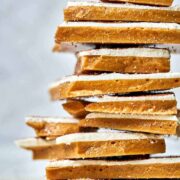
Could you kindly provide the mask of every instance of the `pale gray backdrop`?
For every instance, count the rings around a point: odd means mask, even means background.
[[[30,152],[19,149],[12,143],[16,139],[26,137],[31,137],[34,135],[33,131],[24,125],[24,117],[27,115],[67,115],[60,107],[59,103],[50,102],[48,92],[48,85],[55,80],[61,77],[72,73],[75,61],[75,57],[70,54],[54,54],[50,51],[53,45],[53,38],[56,27],[63,19],[62,12],[63,8],[66,4],[66,0],[31,0],[21,0],[17,1],[11,0],[0,0],[0,102],[0,171],[0,180],[28,180],[37,179],[35,180],[45,179],[44,170],[46,162],[32,162]],[[168,139],[168,153],[173,153],[180,154],[180,148],[179,141],[175,138],[170,141]],[[172,66],[173,71],[180,71],[180,60],[178,55],[172,57],[173,61]],[[177,89],[176,91],[178,100],[180,100],[180,94]]]

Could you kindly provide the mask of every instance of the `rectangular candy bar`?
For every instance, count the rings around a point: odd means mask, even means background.
[[[180,157],[160,157],[158,158],[152,158],[140,160],[111,161],[99,160],[69,160],[53,161],[48,164],[46,168],[46,174],[47,178],[51,180],[68,179],[80,179],[84,178],[101,179],[157,179],[180,179]]]
[[[86,116],[86,118],[80,121],[80,126],[87,127],[109,128],[111,129],[124,130],[132,131],[143,132],[158,134],[170,135],[174,135],[176,134],[176,130],[178,126],[178,120],[176,116],[171,116],[143,115],[123,114],[117,114],[97,113],[91,113]]]
[[[70,100],[69,100],[63,104],[63,108],[69,113],[74,116],[77,117],[83,118],[89,112],[111,113],[120,114],[118,113],[129,114],[140,114],[161,115],[176,115],[177,113],[177,103],[175,97],[173,93],[163,93],[156,94],[151,93],[153,94],[140,95],[136,95],[116,96],[111,96],[93,97]]]
[[[169,7],[158,7],[148,6],[138,5],[128,4],[106,3],[99,1],[98,0],[93,2],[88,0],[83,1],[79,0],[73,1],[72,0],[68,2],[68,6],[67,7],[64,11],[64,15],[65,21],[105,21],[109,22],[113,21],[118,22],[116,21],[137,22],[159,22],[176,23],[180,23],[180,8],[179,6]]]
[[[107,94],[122,93],[139,92],[146,91],[163,90],[180,87],[180,73],[166,73],[144,74],[133,74],[131,75],[127,74],[111,73],[109,74],[92,75],[72,76],[66,77],[59,81],[55,83],[50,87],[49,91],[52,99],[55,100],[67,98],[72,98],[86,96],[105,95]]]
[[[59,26],[56,33],[55,38],[56,43],[67,42],[85,43],[114,44],[180,44],[180,25],[173,23],[148,23],[144,22],[136,23],[112,23],[92,22],[65,22]]]
[[[85,74],[97,72],[108,72],[129,73],[140,73],[144,74],[148,73],[169,72],[170,70],[170,54],[168,50],[164,49],[142,48],[131,48],[113,49],[104,48],[100,49],[90,50],[79,52],[78,55],[78,59],[76,67],[76,74]]]
[[[96,97],[92,98],[88,98],[85,100],[89,102],[90,103],[85,106],[85,110],[89,112],[94,112],[113,113],[138,114],[142,114],[163,115],[176,115],[177,113],[177,106],[176,108],[177,103],[175,97],[173,93],[168,93],[160,94],[162,93],[158,94],[143,95],[137,96],[105,96],[97,98]]]
[[[152,135],[141,134],[131,133],[119,133],[112,132],[114,133],[77,133],[65,135],[60,137],[56,139],[56,142],[52,141],[48,142],[44,140],[40,139],[34,139],[30,139],[20,140],[16,143],[21,147],[25,149],[32,150],[34,159],[62,159],[87,158],[108,157],[115,156],[138,155],[162,153],[165,152],[165,144],[164,139],[158,136]]]

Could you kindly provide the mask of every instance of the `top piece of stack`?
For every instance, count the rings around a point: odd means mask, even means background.
[[[172,7],[157,7],[144,5],[116,3],[106,3],[102,2],[99,0],[94,1],[90,0],[79,0],[75,1],[71,0],[70,2],[69,0],[67,7],[64,11],[64,17],[65,21],[107,21],[111,22],[116,21],[122,21],[129,22],[127,21],[136,22],[157,22],[174,23],[178,23],[180,22],[179,11],[179,7],[176,6]],[[152,1],[145,1],[147,3]],[[163,0],[164,4],[166,1]]]
[[[143,44],[180,44],[180,11],[179,7],[160,7],[163,6],[171,6],[172,0],[117,0],[102,2],[98,0],[89,0],[83,1],[79,0],[77,1],[69,1],[67,6],[64,11],[64,16],[65,22],[58,27],[55,37],[55,43],[59,46],[63,46],[64,43],[69,44],[67,48],[71,47],[71,43],[79,43],[86,43],[92,45],[93,49],[83,50],[76,54],[77,62],[74,72],[76,74],[64,78],[52,85],[49,90],[52,100],[66,99],[62,107],[74,117],[72,118],[41,118],[40,122],[34,117],[30,117],[27,123],[36,130],[37,138],[22,140],[17,143],[25,149],[32,150],[34,159],[45,159],[56,160],[48,164],[46,170],[47,180],[72,179],[147,179],[157,178],[161,179],[170,178],[180,178],[180,158],[174,157],[151,158],[152,154],[162,153],[166,152],[166,144],[163,135],[176,135],[176,131],[178,126],[177,103],[176,98],[173,92],[163,91],[180,87],[180,73],[170,73],[170,66],[171,52],[167,49],[161,49],[146,47]],[[98,45],[106,44],[104,48],[93,48],[99,46]],[[135,4],[128,4],[124,2],[130,2]]]

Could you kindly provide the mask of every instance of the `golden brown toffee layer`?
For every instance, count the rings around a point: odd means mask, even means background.
[[[161,153],[165,152],[165,144],[164,139],[162,139],[157,136],[153,136],[141,134],[127,133],[74,133],[76,134],[71,134],[59,137],[56,141],[56,143],[53,142],[49,144],[43,141],[43,145],[35,143],[37,141],[31,142],[30,146],[28,141],[25,145],[21,141],[17,144],[23,148],[28,149],[33,151],[33,159],[55,159],[88,158],[103,157],[120,156],[131,155],[148,154],[152,154]]]
[[[166,24],[151,23],[150,25],[147,23],[110,23],[82,22],[84,23],[78,22],[71,22],[67,23],[64,23],[58,27],[55,37],[56,43],[67,42],[87,43],[114,44],[180,44],[180,29],[178,24],[164,23]]]
[[[170,70],[170,63],[169,59],[165,58],[151,58],[131,57],[121,57],[101,56],[88,56],[83,57],[80,57],[77,62],[75,74],[87,74],[105,72],[109,72],[128,73],[150,73],[169,72]]]
[[[158,178],[163,179],[180,178],[180,158],[165,158],[153,158],[142,160],[119,161],[112,161],[90,160],[80,160],[72,161],[74,160],[69,161],[65,160],[66,161],[58,161],[50,162],[46,169],[46,177],[52,180],[73,178],[89,178],[96,179],[100,178],[109,179],[120,179],[118,178],[127,179],[147,179]]]
[[[78,54],[78,60],[76,65],[75,72],[77,74],[86,74],[96,72],[109,72],[130,73],[140,73],[144,74],[148,73],[169,72],[170,70],[170,60],[169,62],[170,57],[169,52],[166,50],[143,48],[129,48],[127,49],[100,49],[87,51],[83,51],[79,53]],[[150,53],[154,53],[155,54],[150,56]],[[138,52],[141,52],[138,56]]]
[[[67,77],[60,81],[52,85],[49,90],[52,100],[55,100],[67,98],[72,98],[86,96],[102,95],[109,94],[120,93],[139,92],[144,91],[163,90],[168,89],[175,88],[180,86],[180,74],[165,73],[147,74],[141,75],[143,74],[137,75],[130,75],[116,74],[113,73],[109,74],[79,76],[71,76]]]
[[[170,115],[177,114],[177,109],[176,105],[177,103],[175,99],[175,98],[171,100],[167,100],[163,99],[164,94],[160,94],[159,96],[163,97],[162,98],[161,100],[156,100],[158,99],[152,100],[145,100],[147,99],[141,100],[133,100],[133,96],[129,96],[132,98],[127,101],[123,100],[118,101],[119,97],[124,97],[122,96],[107,96],[100,98],[87,98],[83,100],[77,100],[67,101],[67,102],[63,104],[64,109],[69,113],[74,116],[82,118],[89,112],[97,112],[110,113],[114,113],[119,114],[117,113],[130,114],[142,114],[163,115]],[[151,97],[157,97],[158,95],[151,95]]]
[[[145,6],[141,6],[129,4],[118,4],[110,3],[90,2],[86,2],[88,1],[83,2],[77,1],[78,2],[69,1],[67,7],[64,11],[64,17],[65,21],[109,21],[107,22],[114,21],[123,21],[130,22],[128,21],[137,22],[158,22],[179,23],[180,21],[180,11],[175,7],[168,8]]]
[[[142,114],[165,115],[172,115],[177,113],[176,102],[176,100],[166,100],[168,101],[161,99],[163,100],[151,100],[137,101],[118,101],[112,102],[114,101],[104,102],[96,102],[88,104],[85,108],[86,111],[91,112],[95,112],[114,113],[121,113]]]
[[[176,117],[177,116],[165,116],[145,115],[136,115],[128,114],[130,115],[120,114],[115,114],[97,113],[93,113],[88,115],[87,114],[86,118],[80,121],[80,126],[87,127],[109,128],[111,129],[124,130],[142,132],[153,133],[157,134],[174,135],[176,134],[176,130],[178,126],[178,121]]]

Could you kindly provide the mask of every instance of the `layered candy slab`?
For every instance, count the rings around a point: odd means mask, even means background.
[[[46,168],[46,174],[47,178],[51,180],[66,179],[70,178],[71,179],[83,179],[81,178],[99,179],[151,179],[155,178],[160,179],[180,179],[180,157],[162,157],[160,158],[153,158],[141,160],[115,161],[90,160],[76,160],[78,161],[70,160],[54,161],[49,163]]]
[[[125,48],[113,49],[103,48],[101,49],[90,50],[79,52],[77,56],[79,58],[78,59],[75,72],[77,74],[84,74],[108,72],[129,73],[140,73],[144,74],[149,73],[170,72],[170,53],[168,50],[164,49],[142,48]]]
[[[105,96],[97,98],[89,98],[90,103],[85,107],[85,110],[89,112],[96,112],[113,113],[136,114],[167,115],[176,115],[177,113],[177,106],[176,108],[177,103],[175,97],[173,93],[166,93],[162,94],[153,94],[147,95],[127,96]]]
[[[76,99],[70,100],[64,103],[63,106],[65,110],[69,113],[74,116],[79,115],[80,117],[80,111],[81,113],[82,117],[88,113],[89,112],[112,113],[119,114],[117,113],[126,114],[139,114],[160,115],[176,115],[177,113],[177,103],[174,94],[169,92],[170,93],[159,93],[139,95],[114,96],[111,96],[93,97]]]
[[[65,22],[57,28],[55,39],[56,43],[67,42],[83,43],[116,44],[180,44],[180,25],[175,23],[147,23],[143,22],[135,23],[136,22],[130,23],[113,23],[93,22]]]
[[[180,87],[180,73],[166,73],[144,74],[133,74],[131,75],[127,74],[112,73],[108,74],[92,75],[70,76],[66,77],[55,83],[50,87],[49,91],[52,99],[55,100],[67,98],[71,98],[87,96],[103,95],[119,93],[120,94],[134,92],[150,91],[159,90],[165,90]]]
[[[65,10],[64,11],[64,17],[65,21],[102,21],[100,22],[107,21],[107,22],[114,21],[139,22],[160,22],[175,23],[179,23],[180,21],[180,8],[179,6],[171,7],[158,7],[148,6],[138,5],[128,4],[106,3],[96,0],[98,1],[93,1],[93,2],[89,0],[81,1],[83,0],[79,0],[75,1],[69,1],[67,6]]]
[[[106,157],[117,156],[136,155],[140,155],[161,153],[165,153],[165,144],[164,139],[160,137],[155,135],[151,135],[131,133],[114,133],[116,132],[102,133],[99,132],[95,133],[76,133],[62,136],[56,139],[56,141],[47,141],[40,139],[30,139],[20,140],[16,142],[20,147],[33,151],[33,159],[66,159],[89,158]]]
[[[142,115],[122,114],[117,114],[97,113],[91,113],[86,116],[86,118],[81,120],[80,122],[80,126],[86,127],[90,127],[107,128],[121,130],[129,131],[144,132],[157,134],[172,135],[176,135],[176,131],[178,126],[178,120],[176,116],[148,115]]]

